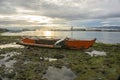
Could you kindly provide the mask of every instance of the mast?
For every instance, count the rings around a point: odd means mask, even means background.
[[[73,26],[71,26],[71,38],[73,38]]]

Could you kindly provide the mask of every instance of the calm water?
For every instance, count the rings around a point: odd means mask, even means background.
[[[60,38],[69,37],[77,39],[90,39],[97,38],[97,42],[108,43],[120,43],[120,32],[104,32],[90,31],[23,31],[25,32],[14,33],[6,32],[8,33],[4,33],[1,35],[14,36],[43,36],[49,38],[51,37],[56,38]]]

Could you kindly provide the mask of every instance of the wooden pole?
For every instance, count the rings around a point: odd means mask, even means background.
[[[73,26],[71,26],[71,38],[73,38]]]

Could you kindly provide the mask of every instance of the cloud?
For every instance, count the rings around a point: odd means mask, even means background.
[[[84,21],[90,20],[93,21],[97,20],[100,21],[102,25],[104,20],[108,20],[108,21],[115,18],[120,18],[120,0],[87,0],[27,0],[29,1],[21,0],[0,0],[0,16],[1,14],[4,18],[4,15],[10,16],[13,15],[20,15],[18,14],[25,15],[30,15],[34,17],[35,16],[44,16],[52,20],[47,24],[66,24],[71,24],[73,23],[77,25],[79,23],[80,25]],[[12,18],[11,21],[10,20],[8,21],[9,25],[12,21]],[[24,22],[28,22],[27,20]],[[3,21],[2,25],[4,23]],[[112,21],[111,23],[113,23]],[[78,22],[75,22],[76,21]]]
[[[110,27],[110,25],[113,26],[120,26],[120,18],[112,18],[110,19],[106,19],[101,22],[102,25],[105,26],[109,25]]]
[[[10,14],[15,14],[16,13],[16,9],[11,5],[11,3],[5,0],[0,0],[0,14],[5,14],[3,15]]]

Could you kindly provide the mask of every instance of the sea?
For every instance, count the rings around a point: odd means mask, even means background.
[[[35,31],[28,31],[14,32],[6,32],[1,35],[4,36],[20,36],[33,37],[37,37],[52,38],[63,38],[67,37],[75,39],[86,40],[90,40],[96,38],[97,40],[96,42],[106,43],[111,44],[115,44],[120,43],[120,32],[114,32],[100,31],[49,31],[45,30],[47,31],[37,30]]]

